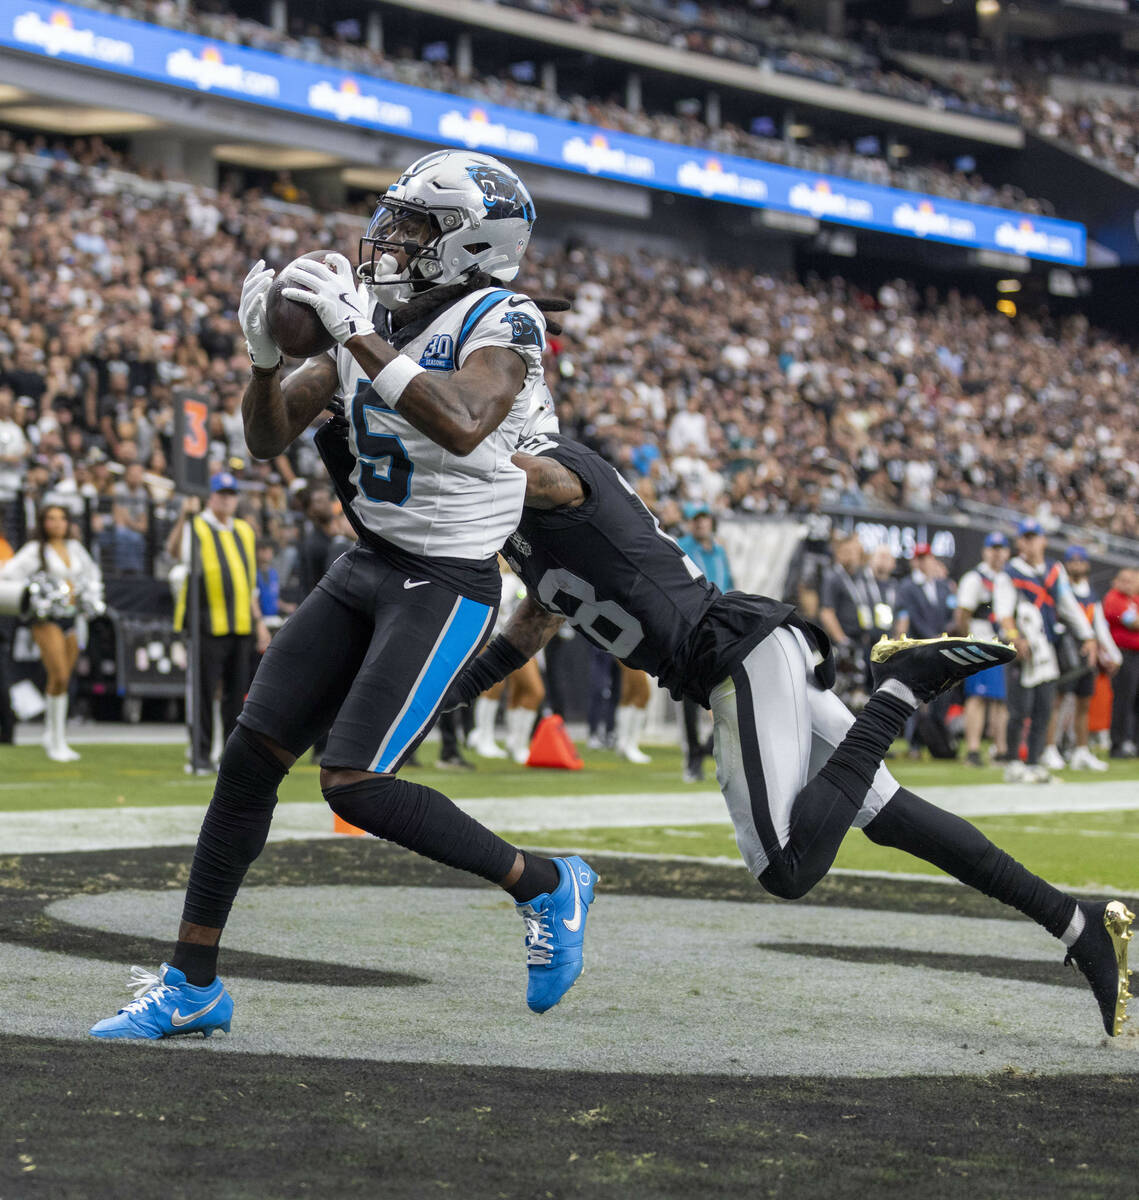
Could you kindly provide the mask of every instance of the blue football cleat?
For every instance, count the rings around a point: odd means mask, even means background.
[[[553,859],[561,881],[552,893],[545,893],[516,906],[526,925],[524,944],[527,951],[528,978],[527,1003],[532,1012],[542,1013],[555,1006],[582,973],[584,931],[588,909],[594,898],[594,889],[599,877],[579,856]]]
[[[200,1033],[209,1038],[218,1028],[229,1033],[234,1003],[219,977],[206,987],[191,986],[181,971],[165,963],[157,976],[136,966],[132,967],[130,985],[136,999],[111,1017],[99,1022],[90,1029],[91,1036],[107,1039],[154,1039]]]

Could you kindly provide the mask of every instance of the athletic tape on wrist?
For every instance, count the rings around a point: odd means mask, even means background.
[[[401,354],[381,370],[372,382],[373,389],[385,402],[394,407],[413,378],[424,372],[424,368],[410,358]]]

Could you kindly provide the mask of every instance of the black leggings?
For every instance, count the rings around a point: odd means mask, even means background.
[[[1027,760],[1030,765],[1036,765],[1046,744],[1048,727],[1053,709],[1056,692],[1056,682],[1051,681],[1029,688],[1023,687],[1013,672],[1008,672],[1008,749],[1011,758],[1015,761],[1018,755],[1025,721],[1029,721],[1028,734],[1028,753]]]

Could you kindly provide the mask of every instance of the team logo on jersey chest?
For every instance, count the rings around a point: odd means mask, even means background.
[[[504,549],[504,556],[516,571],[520,569],[515,563],[514,554],[519,558],[528,558],[532,553],[532,548],[529,542],[516,531],[508,540],[507,545]]]
[[[431,337],[424,350],[419,361],[419,366],[429,370],[454,371],[454,360],[453,339],[450,334],[437,334]]]

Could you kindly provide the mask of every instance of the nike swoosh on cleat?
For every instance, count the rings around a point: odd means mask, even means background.
[[[209,1013],[220,1001],[225,993],[221,991],[208,1005],[193,1013],[182,1016],[177,1007],[171,1015],[171,1022],[174,1027],[181,1027]]]
[[[423,581],[413,582],[410,578],[404,580],[403,587],[406,590],[416,588],[420,586],[424,586],[431,581]]]
[[[572,921],[563,918],[562,922],[567,931],[572,932],[577,932],[581,927],[582,909],[579,887],[577,879],[576,872],[571,872],[571,876],[573,884],[575,903],[574,911]]]

